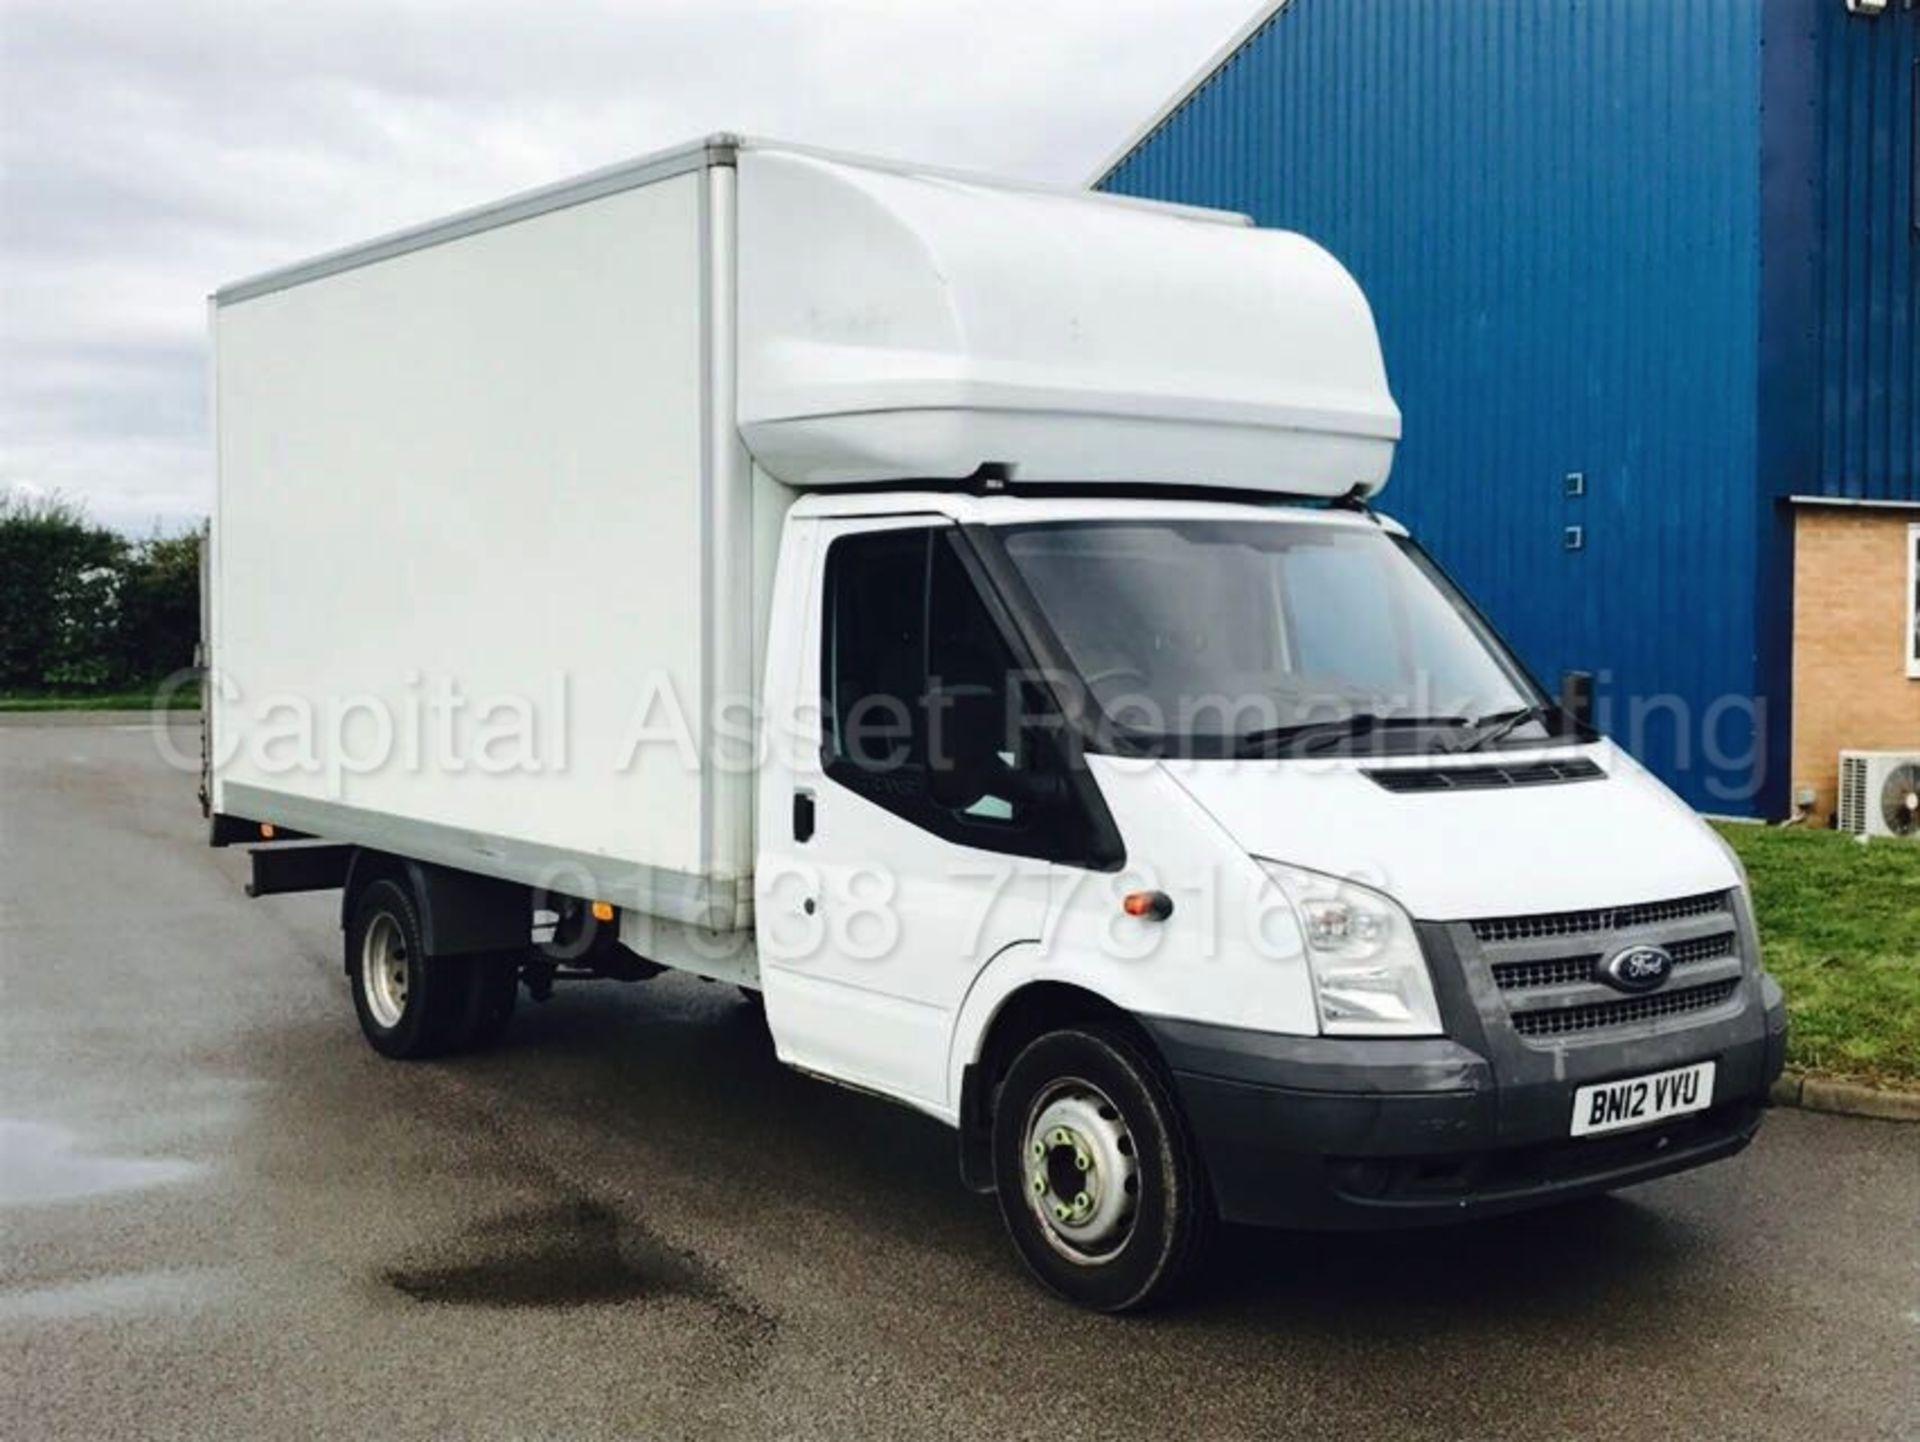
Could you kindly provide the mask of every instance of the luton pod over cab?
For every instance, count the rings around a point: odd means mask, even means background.
[[[964,1182],[995,1194],[1020,1257],[1044,1284],[1085,1306],[1120,1311],[1163,1298],[1191,1271],[1217,1221],[1366,1229],[1491,1215],[1616,1188],[1737,1153],[1753,1138],[1785,1045],[1781,994],[1762,970],[1744,875],[1711,830],[1569,705],[1551,700],[1405,529],[1375,509],[1401,427],[1367,300],[1339,263],[1308,240],[1217,214],[719,136],[233,285],[213,297],[219,488],[209,559],[207,791],[214,843],[252,842],[253,894],[339,888],[346,972],[366,1039],[401,1060],[487,1045],[562,978],[644,979],[670,967],[739,986],[760,1003],[783,1062],[915,1108],[955,1128]]]

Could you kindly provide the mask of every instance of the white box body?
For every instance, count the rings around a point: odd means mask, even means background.
[[[715,226],[723,222],[732,173],[700,165],[660,180],[267,292],[216,302],[214,313],[220,476],[212,569],[214,809],[725,927],[742,923],[751,893],[750,770],[707,765],[718,694],[751,697],[754,612],[769,566],[753,567],[751,474],[743,453],[722,453],[732,417],[715,415]],[[778,515],[785,489],[763,481],[762,501]],[[693,748],[645,738],[683,729]]]

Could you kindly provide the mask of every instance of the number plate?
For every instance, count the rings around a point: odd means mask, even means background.
[[[1653,1074],[1578,1088],[1575,1094],[1570,1135],[1579,1136],[1622,1130],[1705,1109],[1712,1104],[1715,1063],[1710,1061]]]

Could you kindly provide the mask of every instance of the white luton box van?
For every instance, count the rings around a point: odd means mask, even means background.
[[[1713,833],[1664,787],[1539,687],[1402,527],[1373,509],[1401,430],[1370,311],[1354,280],[1314,243],[1230,216],[719,137],[233,285],[213,297],[219,492],[209,557],[208,803],[214,843],[253,842],[253,893],[341,888],[346,971],[367,1040],[399,1059],[496,1041],[522,989],[543,998],[557,979],[696,972],[760,998],[778,1056],[797,1068],[907,1104],[956,1128],[962,1178],[997,1198],[1021,1257],[1046,1285],[1089,1306],[1118,1311],[1165,1295],[1218,1221],[1355,1229],[1481,1216],[1605,1190],[1734,1154],[1752,1138],[1785,1048],[1781,994],[1762,969],[1742,871]]]

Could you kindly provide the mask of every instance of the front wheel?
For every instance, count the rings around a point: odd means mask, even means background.
[[[1145,1051],[1119,1030],[1089,1026],[1050,1032],[1033,1041],[1014,1059],[996,1100],[992,1130],[996,1185],[1002,1216],[1024,1262],[1042,1283],[1063,1297],[1094,1310],[1117,1313],[1154,1304],[1172,1295],[1196,1268],[1213,1220],[1196,1152],[1167,1085]]]

